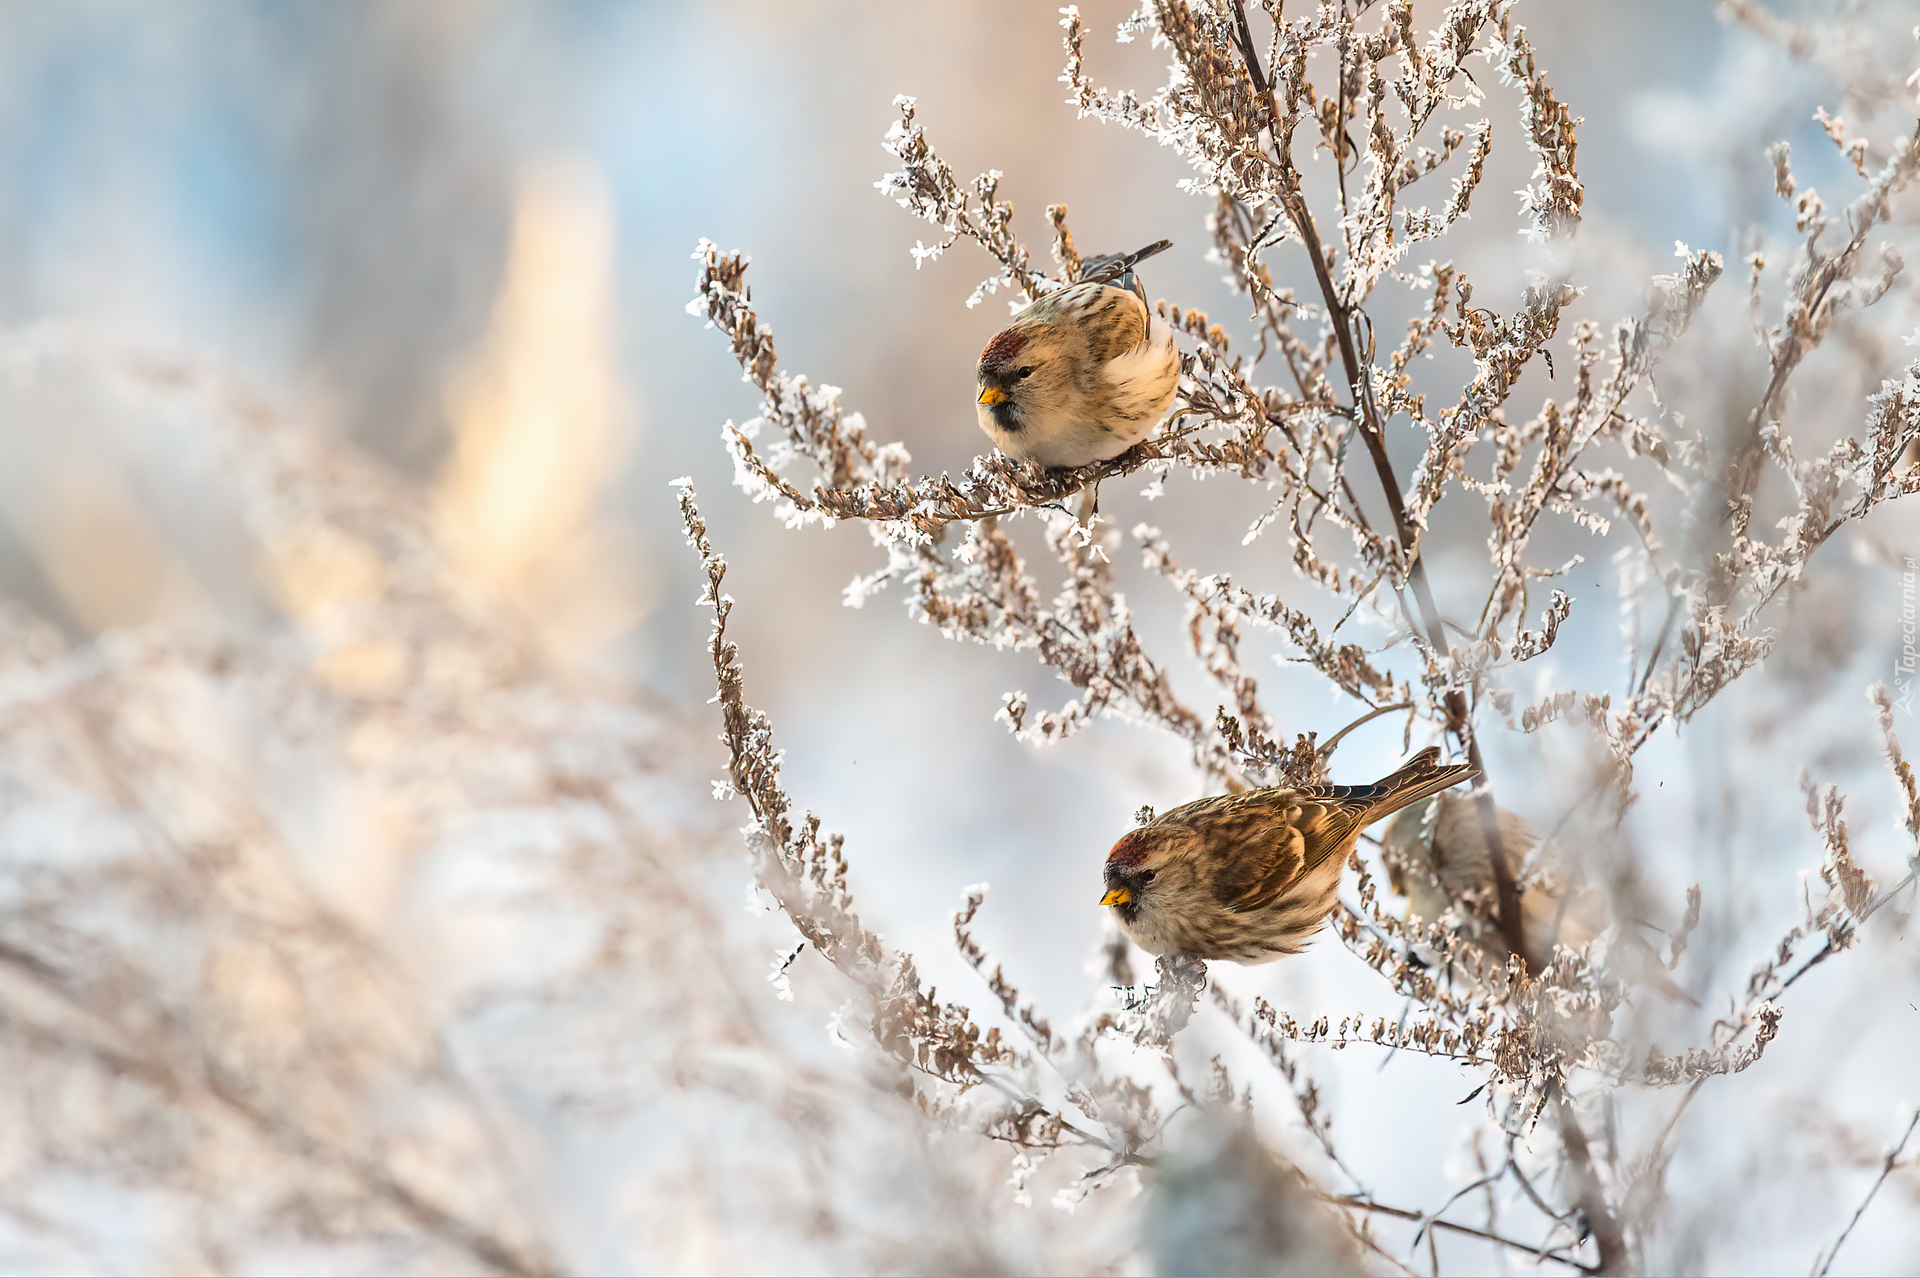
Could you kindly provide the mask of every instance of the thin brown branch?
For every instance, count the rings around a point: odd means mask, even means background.
[[[1622,1274],[1628,1272],[1631,1262],[1623,1229],[1610,1204],[1593,1162],[1585,1133],[1574,1114],[1563,1087],[1557,1081],[1551,1084],[1556,1121],[1574,1189],[1574,1197],[1586,1226],[1598,1249],[1599,1262],[1593,1272],[1601,1274]]]
[[[1419,552],[1418,530],[1409,521],[1401,488],[1388,455],[1370,376],[1361,364],[1354,336],[1356,311],[1336,287],[1318,229],[1300,191],[1299,175],[1277,129],[1272,140],[1282,184],[1280,194],[1284,210],[1308,257],[1336,341],[1349,391],[1357,410],[1355,418],[1386,502],[1426,638],[1436,655],[1450,651],[1440,613]],[[1497,916],[1504,943],[1534,971],[1540,958],[1528,953],[1518,883],[1500,836],[1497,809],[1464,691],[1450,688],[1445,697],[1448,725],[1481,777],[1475,791],[1496,892]],[[1254,84],[1268,84],[1249,36],[1243,38],[1240,49]],[[1244,0],[1233,0],[1238,28],[1246,30]]]
[[[1598,1274],[1606,1271],[1581,1262],[1543,1245],[1530,1245],[1491,1231],[1443,1219],[1431,1218],[1424,1213],[1391,1206],[1366,1198],[1327,1195],[1324,1200],[1345,1208],[1379,1214],[1418,1223],[1429,1229],[1439,1229],[1488,1242],[1522,1253],[1531,1259],[1548,1259],[1584,1274]]]
[[[1839,1252],[1877,1194],[1896,1167],[1909,1139],[1920,1124],[1920,1110],[1916,1110],[1898,1143],[1885,1157],[1879,1175],[1870,1187],[1848,1223],[1814,1272],[1814,1278],[1826,1278]]]

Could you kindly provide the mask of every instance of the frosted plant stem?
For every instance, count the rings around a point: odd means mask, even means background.
[[[1824,1278],[1829,1273],[1838,1253],[1878,1192],[1897,1165],[1899,1158],[1920,1122],[1920,1109],[1916,1111],[1900,1140],[1885,1159],[1880,1173],[1855,1211],[1848,1224],[1826,1254],[1825,1260],[1813,1272],[1815,1278]]]

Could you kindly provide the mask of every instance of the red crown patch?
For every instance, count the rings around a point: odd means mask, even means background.
[[[1010,328],[997,334],[982,351],[979,361],[982,365],[1010,362],[1028,342],[1028,335],[1015,329]]]
[[[1113,847],[1106,858],[1109,863],[1126,866],[1138,865],[1146,860],[1148,855],[1147,840],[1141,837],[1142,832],[1137,830],[1122,837]]]

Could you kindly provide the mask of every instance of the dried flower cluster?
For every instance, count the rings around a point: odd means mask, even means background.
[[[1819,547],[1884,504],[1920,491],[1920,365],[1884,382],[1859,423],[1819,448],[1785,426],[1791,378],[1843,320],[1886,296],[1902,265],[1885,232],[1920,169],[1920,131],[1878,143],[1824,122],[1862,187],[1840,218],[1796,182],[1783,145],[1772,161],[1802,241],[1782,272],[1756,252],[1747,263],[1756,312],[1769,288],[1784,295],[1779,318],[1762,329],[1767,379],[1729,445],[1692,431],[1655,395],[1654,377],[1725,275],[1719,254],[1682,249],[1680,269],[1650,281],[1645,311],[1612,324],[1576,317],[1577,281],[1548,271],[1496,310],[1454,262],[1416,259],[1470,212],[1501,129],[1478,111],[1509,99],[1532,163],[1518,228],[1553,260],[1582,218],[1575,128],[1506,0],[1460,0],[1420,33],[1409,0],[1263,12],[1260,39],[1241,0],[1152,0],[1120,30],[1168,49],[1168,82],[1148,97],[1093,83],[1078,11],[1065,9],[1066,84],[1082,115],[1144,133],[1191,164],[1219,262],[1245,302],[1254,330],[1230,351],[1227,326],[1195,310],[1159,303],[1190,347],[1173,416],[1162,431],[1113,461],[1060,476],[987,455],[962,475],[912,478],[904,448],[875,442],[837,391],[780,369],[771,337],[750,307],[743,258],[702,242],[697,312],[722,331],[764,402],[753,421],[724,428],[739,487],[794,526],[864,520],[886,562],[846,588],[855,606],[890,586],[946,637],[1031,653],[1075,690],[1057,709],[1008,692],[999,718],[1026,742],[1055,741],[1103,715],[1172,734],[1190,753],[1199,788],[1242,787],[1323,777],[1328,746],[1285,729],[1241,655],[1248,632],[1268,631],[1365,715],[1404,710],[1409,734],[1445,738],[1483,767],[1482,734],[1535,734],[1565,720],[1584,733],[1596,762],[1587,796],[1616,828],[1633,801],[1635,755],[1664,727],[1687,722],[1772,650],[1773,603],[1800,586]],[[1635,979],[1625,954],[1677,967],[1703,909],[1698,888],[1679,909],[1664,958],[1628,922],[1603,945],[1533,956],[1520,941],[1519,896],[1528,870],[1500,848],[1493,806],[1502,776],[1481,793],[1497,890],[1486,904],[1508,953],[1490,958],[1445,921],[1408,921],[1386,905],[1361,855],[1337,934],[1409,1011],[1300,1021],[1259,997],[1247,1005],[1214,987],[1210,1000],[1283,1077],[1304,1122],[1355,1192],[1333,1195],[1359,1242],[1397,1266],[1372,1222],[1396,1217],[1506,1247],[1514,1259],[1608,1273],[1635,1268],[1673,1125],[1633,1160],[1598,1160],[1588,1134],[1621,1088],[1698,1087],[1754,1065],[1782,1029],[1782,995],[1912,880],[1884,892],[1851,856],[1839,792],[1807,789],[1828,888],[1698,1042],[1677,1052],[1622,1040],[1615,1027]],[[1248,1098],[1217,1056],[1206,1086],[1183,1077],[1174,1047],[1207,984],[1197,963],[1162,960],[1157,984],[1061,1034],[971,939],[977,893],[956,921],[956,941],[1028,1043],[1019,1049],[921,987],[912,962],[862,928],[846,892],[844,850],[781,792],[771,726],[747,704],[719,584],[725,568],[684,485],[682,513],[708,572],[713,654],[734,790],[748,802],[757,872],[805,938],[863,991],[874,1038],[924,1077],[922,1104],[1029,1151],[1092,1146],[1088,1191],[1125,1163],[1153,1166],[1176,1109]],[[1335,1147],[1293,1046],[1369,1044],[1469,1065],[1505,1158],[1445,1205],[1414,1213],[1377,1202]],[[1246,539],[1282,537],[1308,606],[1188,567],[1169,530],[1138,524],[1131,538],[1183,609],[1193,657],[1219,690],[1215,708],[1183,702],[1114,584],[1115,531],[1079,527],[1056,504],[1083,483],[1143,471],[1242,481],[1267,494]],[[1037,272],[991,172],[967,186],[939,157],[909,98],[886,142],[902,166],[878,185],[943,235],[921,258],[971,239],[997,268],[968,303],[1005,284],[1033,297],[1073,280],[1080,262],[1063,207],[1049,208],[1056,275]],[[1516,674],[1599,608],[1539,546],[1574,531],[1614,556],[1631,666],[1621,687],[1556,688],[1521,705]],[[1476,508],[1486,516],[1483,601],[1451,638],[1424,564],[1438,527]],[[1884,691],[1874,694],[1913,833],[1920,809]],[[1412,316],[1397,346],[1377,341],[1387,282],[1412,290]],[[1464,385],[1427,377],[1422,357],[1449,348],[1471,361]],[[1340,632],[1357,613],[1386,623],[1397,640],[1371,648]],[[1495,1189],[1529,1213],[1535,1238],[1498,1226]],[[1423,453],[1404,484],[1392,459],[1394,439],[1419,440]],[[1529,410],[1516,404],[1542,365],[1557,390]],[[1015,530],[1037,522],[1045,550],[1023,554]],[[1282,288],[1280,262],[1304,262],[1311,280]],[[1460,1219],[1469,1190],[1486,1196],[1482,1224]],[[984,1114],[965,1099],[983,1086],[997,1097]]]

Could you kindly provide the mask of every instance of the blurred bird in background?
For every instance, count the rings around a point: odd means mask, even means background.
[[[1497,890],[1478,803],[1470,796],[1439,794],[1403,808],[1387,826],[1382,843],[1391,889],[1407,899],[1409,917],[1444,925],[1497,966],[1504,965],[1507,951],[1499,923]],[[1607,894],[1595,887],[1574,887],[1564,882],[1557,855],[1533,856],[1541,840],[1521,817],[1503,808],[1496,811],[1501,849],[1519,884],[1522,935],[1532,963],[1543,966],[1558,945],[1577,950],[1598,940],[1614,920]],[[1656,953],[1632,927],[1623,927],[1609,946],[1608,962],[1616,976],[1630,984],[1647,985],[1676,1000],[1698,1005],[1694,999],[1673,982]],[[1535,865],[1522,871],[1530,857]]]

